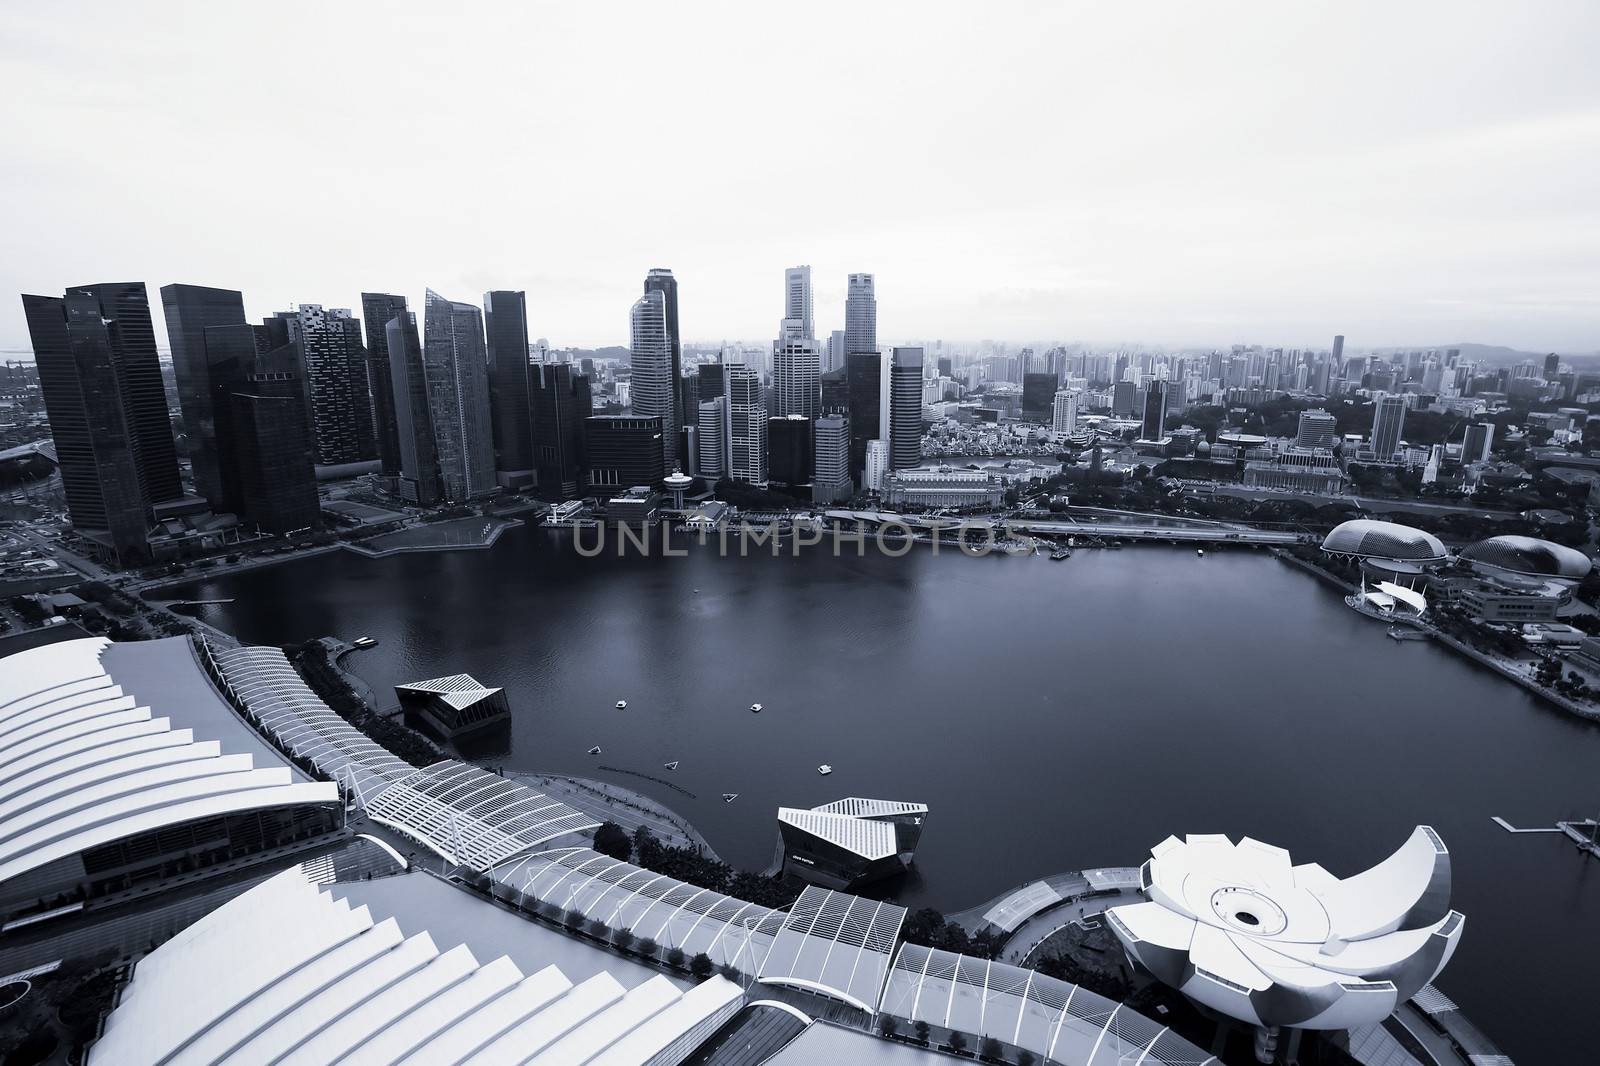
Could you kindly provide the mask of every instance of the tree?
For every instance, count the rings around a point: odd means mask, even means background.
[[[964,1053],[967,1045],[965,1036],[961,1032],[952,1031],[948,1043],[950,1049],[958,1054]]]
[[[639,954],[645,957],[652,957],[658,952],[658,943],[652,938],[646,937],[638,943],[637,950]]]
[[[999,1040],[991,1036],[983,1038],[979,1045],[979,1054],[981,1058],[998,1059],[1002,1053],[1002,1047]]]
[[[878,1023],[878,1031],[884,1038],[894,1038],[898,1032],[898,1023],[894,1018],[888,1015],[880,1015]]]
[[[573,930],[581,930],[586,920],[582,912],[576,909],[566,910],[563,916],[563,923],[569,928]]]
[[[928,1044],[930,1028],[927,1022],[919,1020],[914,1024],[914,1030],[917,1041],[923,1044]]]
[[[612,936],[612,942],[619,949],[625,951],[633,944],[635,938],[633,933],[627,929],[619,929],[614,932]]]
[[[1029,1052],[1025,1050],[1019,1052],[1015,1059],[1015,1066],[1032,1066],[1037,1059]]]
[[[690,972],[697,980],[704,981],[714,974],[715,967],[707,954],[700,952],[695,955],[690,962]]]
[[[681,948],[677,947],[672,947],[668,952],[665,960],[668,965],[674,968],[681,969],[684,965],[685,959],[685,955]]]
[[[628,861],[633,851],[633,846],[628,836],[621,826],[611,821],[606,821],[595,831],[594,844],[595,850],[619,861]]]

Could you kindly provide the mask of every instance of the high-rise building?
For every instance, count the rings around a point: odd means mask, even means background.
[[[923,350],[919,347],[897,347],[893,349],[890,373],[889,454],[890,469],[895,470],[917,466],[921,463]]]
[[[830,333],[823,369],[824,374],[840,370],[845,366],[846,346],[846,333],[842,330],[835,330]]]
[[[1165,437],[1165,422],[1168,409],[1169,391],[1169,382],[1161,379],[1150,382],[1145,396],[1141,432],[1141,438],[1145,440],[1158,441]]]
[[[1059,390],[1053,396],[1052,427],[1054,434],[1068,436],[1077,433],[1078,394],[1075,390]]]
[[[242,387],[264,357],[256,348],[254,327],[245,323],[206,326],[198,339],[191,342],[207,365],[211,446],[205,465],[207,475],[216,477],[217,496],[206,496],[213,510],[232,513],[246,518],[243,485],[245,457],[240,454],[233,423],[236,406],[231,397]],[[304,428],[304,385],[299,375],[297,347],[290,343],[279,349],[280,369],[297,391],[294,395],[303,408],[299,422]],[[201,456],[191,436],[191,457],[198,482],[201,469]]]
[[[862,273],[849,275],[847,281],[845,344],[847,359],[850,354],[878,351],[874,275]]]
[[[814,430],[813,503],[828,504],[849,500],[854,494],[854,484],[850,469],[850,440],[848,418],[841,413],[826,413],[816,421]]]
[[[1548,382],[1553,382],[1558,380],[1560,373],[1560,356],[1555,353],[1550,353],[1545,356],[1543,363],[1543,379]]]
[[[1380,459],[1390,459],[1399,449],[1406,412],[1406,403],[1404,395],[1380,395],[1376,400],[1371,440],[1373,453]]]
[[[1304,448],[1332,449],[1337,436],[1336,420],[1334,415],[1323,409],[1313,409],[1300,412],[1295,447]]]
[[[495,466],[500,479],[507,487],[526,482],[533,469],[533,434],[530,416],[528,338],[525,292],[500,290],[484,293],[484,317]]]
[[[864,470],[868,441],[879,438],[883,426],[881,414],[881,396],[883,389],[882,359],[877,351],[850,352],[847,358],[848,412],[851,435],[851,471]]]
[[[814,339],[811,269],[808,265],[788,268],[785,272],[785,311],[780,339]]]
[[[820,352],[816,341],[803,338],[791,338],[774,342],[773,382],[775,390],[775,414],[779,417],[795,415],[813,419],[819,413],[820,397]]]
[[[529,367],[530,403],[533,460],[538,498],[554,501],[575,499],[583,493],[585,473],[583,426],[592,413],[592,399],[589,378],[575,372],[571,363],[546,363]]]
[[[328,466],[366,462],[376,457],[365,350],[362,344],[360,321],[345,308],[326,308],[317,304],[300,304],[295,311],[279,315],[287,321],[290,340],[298,345],[309,416],[318,464]]]
[[[768,480],[788,485],[810,484],[813,472],[814,456],[813,423],[811,419],[799,414],[769,418],[767,425]]]
[[[1329,360],[1330,366],[1336,370],[1341,365],[1343,357],[1343,350],[1345,339],[1344,335],[1335,335],[1332,345]]]
[[[119,565],[141,561],[148,555],[148,534],[157,504],[182,498],[182,490],[143,283],[93,285],[68,290],[63,298],[23,295],[23,304],[69,512],[74,526]]]
[[[1054,395],[1058,382],[1056,375],[1052,373],[1030,372],[1023,375],[1022,408],[1024,417],[1040,421],[1050,417]]]
[[[942,357],[937,358],[937,368],[939,377],[953,377],[953,365],[951,357]]]
[[[820,376],[820,401],[819,410],[822,414],[835,413],[847,413],[849,409],[849,389],[847,369],[843,365]]]
[[[768,478],[767,449],[767,410],[759,375],[753,368],[740,365],[729,366],[727,379],[729,476],[734,480],[756,485],[766,485]]]
[[[425,297],[424,356],[429,403],[437,452],[443,498],[450,503],[459,503],[494,492],[496,486],[492,418],[482,316],[475,305],[450,301],[429,289]]]
[[[670,391],[673,401],[670,422],[663,422],[669,448],[676,444],[679,429],[684,423],[684,412],[681,406],[682,399],[681,376],[683,338],[680,330],[677,282],[669,268],[651,268],[644,282],[644,292],[658,292],[662,294],[666,328],[670,343],[670,357],[669,361]],[[667,459],[669,470],[672,465],[672,455],[669,451]]]
[[[867,447],[863,483],[864,491],[881,493],[884,489],[889,467],[889,443],[881,439],[875,439],[867,442]]]
[[[1494,435],[1495,425],[1489,422],[1470,423],[1465,430],[1461,459],[1462,464],[1469,464],[1485,462],[1489,460]]]
[[[664,431],[661,417],[594,415],[584,421],[584,454],[587,467],[587,492],[602,493],[639,486],[654,486],[668,475],[664,463]]]
[[[676,418],[677,405],[680,400],[674,341],[669,323],[666,288],[648,288],[632,306],[630,314],[631,334],[631,361],[630,406],[634,416],[661,418],[666,462],[669,468],[677,461],[676,446],[680,421]],[[672,281],[669,273],[665,280]]]
[[[243,522],[266,534],[285,535],[320,526],[320,501],[315,478],[315,457],[303,400],[303,385],[291,355],[276,366],[267,358],[244,374],[230,396],[229,436],[232,441],[233,469],[237,482],[238,512]],[[279,349],[287,356],[293,350]]]
[[[225,483],[221,452],[232,445],[225,430],[232,414],[228,398],[233,386],[241,383],[254,355],[253,332],[248,327],[240,291],[172,283],[160,289],[180,404],[196,491],[218,511],[236,512],[237,498]],[[250,345],[244,364],[238,361],[238,352],[219,337],[215,347],[207,346],[206,333],[211,327],[244,326]]]
[[[699,476],[710,481],[715,481],[727,476],[727,403],[725,395],[717,395],[699,402],[696,432],[697,457]]]
[[[397,486],[399,496],[421,506],[432,506],[440,500],[440,473],[427,384],[427,370],[413,312],[401,312],[386,324],[386,347],[389,357],[396,425],[399,468]]]
[[[1113,386],[1112,412],[1114,417],[1123,418],[1131,417],[1135,409],[1136,385],[1131,381],[1117,380]]]
[[[406,297],[394,294],[362,292],[361,297],[365,334],[369,387],[371,398],[374,437],[382,475],[390,480],[400,475],[400,447],[390,367],[391,363],[387,343],[387,326],[390,321],[407,313]]]

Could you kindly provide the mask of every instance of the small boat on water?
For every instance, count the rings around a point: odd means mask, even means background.
[[[1051,561],[1060,561],[1070,558],[1071,554],[1071,550],[1063,548],[1064,549],[1058,549],[1050,554]]]
[[[1200,557],[1204,557],[1205,553],[1203,548],[1197,548],[1196,554]]]
[[[730,803],[737,799],[739,794],[737,793],[723,793],[722,798],[724,803]]]
[[[351,643],[353,647],[359,649],[368,649],[378,645],[378,640],[369,636],[363,636],[356,639]]]
[[[757,714],[761,713],[763,709],[763,705],[760,703],[753,703],[750,707],[750,711]]]
[[[830,774],[834,771],[830,764],[821,764],[817,769],[819,774],[825,776]]]
[[[676,770],[679,765],[679,760],[675,760],[663,764],[665,769],[672,770]]]
[[[623,710],[627,708],[627,700],[618,700],[615,705],[617,710]]]
[[[597,755],[601,754],[601,750],[600,746],[596,745],[588,749],[588,754],[593,755]]]

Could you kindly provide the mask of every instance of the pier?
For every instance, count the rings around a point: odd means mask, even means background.
[[[1505,831],[1515,834],[1562,834],[1574,843],[1580,851],[1587,853],[1591,857],[1600,858],[1600,843],[1596,839],[1600,832],[1600,827],[1595,820],[1587,819],[1568,821],[1558,821],[1553,826],[1524,828],[1515,827],[1500,816],[1494,816],[1492,820]]]

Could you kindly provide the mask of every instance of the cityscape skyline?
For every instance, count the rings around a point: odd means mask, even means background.
[[[1596,222],[1589,204],[1600,146],[1600,77],[1582,51],[1600,29],[1593,5],[1550,4],[1538,24],[1490,9],[1463,20],[1442,4],[1385,13],[1381,35],[1343,8],[1254,10],[1247,19],[1168,6],[1154,16],[1068,6],[1049,12],[1000,12],[979,25],[944,9],[918,18],[912,64],[884,63],[876,44],[903,29],[894,9],[849,13],[824,7],[802,22],[701,7],[642,13],[620,34],[593,25],[590,13],[546,8],[509,12],[491,35],[469,23],[412,16],[374,23],[355,10],[314,11],[321,33],[301,34],[293,13],[100,11],[95,34],[70,34],[53,14],[15,12],[0,60],[15,107],[2,120],[10,161],[5,225],[13,247],[0,282],[14,291],[58,291],[81,281],[81,247],[93,243],[101,276],[225,284],[251,294],[251,316],[304,302],[353,307],[360,291],[480,293],[510,287],[528,292],[528,332],[567,347],[627,343],[616,309],[646,266],[668,263],[687,290],[682,334],[688,343],[769,336],[775,268],[811,264],[818,337],[842,326],[847,271],[879,275],[886,341],[1009,339],[1200,346],[1244,342],[1304,344],[1338,331],[1372,345],[1502,344],[1528,351],[1596,351]],[[347,134],[371,122],[354,84],[383,85],[402,137],[450,123],[463,139],[494,147],[470,190],[432,153],[357,153]],[[632,211],[637,104],[657,85],[660,45],[669,47],[680,123],[670,162],[650,175],[651,211]],[[808,74],[800,119],[831,157],[865,161],[866,169],[792,166],[792,138],[747,145],[729,135],[791,112],[792,75],[764,61],[778,39]],[[260,131],[295,117],[303,164],[259,179]],[[463,53],[484,59],[448,80],[393,68],[391,56]],[[331,223],[311,257],[300,242],[262,239],[301,215]],[[0,350],[28,350],[20,308],[1,306]],[[158,148],[171,153],[160,166],[107,171],[95,159],[136,158]],[[1483,78],[1522,48],[1541,58],[1512,78]],[[541,77],[527,80],[518,52],[537,40]],[[609,42],[598,67],[576,42],[592,32]],[[295,70],[295,78],[259,79],[257,59]],[[73,133],[88,121],[100,131],[91,146]],[[101,203],[93,222],[74,206]]]

